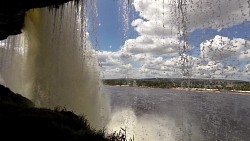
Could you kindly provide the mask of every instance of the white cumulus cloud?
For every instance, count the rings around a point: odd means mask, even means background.
[[[242,79],[246,76],[249,76],[249,65],[246,65],[250,58],[250,41],[240,38],[231,38],[218,35],[211,40],[203,41],[200,46],[194,47],[188,44],[188,39],[183,40],[182,36],[184,33],[187,35],[196,29],[205,29],[210,28],[219,30],[239,24],[250,20],[249,11],[249,5],[248,0],[187,0],[180,4],[181,0],[134,0],[133,5],[135,9],[139,14],[138,18],[133,20],[131,24],[138,33],[138,37],[133,39],[129,39],[125,42],[120,51],[114,52],[100,52],[98,58],[106,73],[110,77],[120,77],[124,76],[135,77],[180,77],[188,75],[193,78],[215,78]],[[195,54],[191,55],[188,53],[194,48],[199,48],[199,55]],[[184,47],[189,47],[183,50]]]

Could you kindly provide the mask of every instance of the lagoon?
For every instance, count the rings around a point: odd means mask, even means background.
[[[171,89],[149,88],[130,87],[112,86],[104,86],[104,93],[110,97],[111,101],[110,100],[112,116],[109,126],[115,127],[120,128],[118,127],[126,128],[128,136],[136,138],[134,140],[157,141],[213,141],[217,140],[226,141],[246,141],[250,139],[250,95],[236,92],[220,92],[198,91],[191,91]]]

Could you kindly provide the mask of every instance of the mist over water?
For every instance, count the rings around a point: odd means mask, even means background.
[[[175,125],[174,121],[169,118],[165,117],[161,117],[157,115],[147,114],[146,114],[142,116],[136,116],[134,109],[123,107],[125,108],[121,108],[112,114],[111,113],[112,118],[107,126],[107,128],[110,133],[122,131],[124,133],[121,129],[126,129],[126,134],[127,140],[132,139],[136,141],[154,141],[152,140],[159,141],[175,141],[175,137],[176,135],[174,131],[175,129]]]
[[[245,95],[234,92],[229,93],[227,92],[205,92],[189,91],[169,89],[149,88],[128,87],[110,86],[105,86],[105,93],[111,97],[111,112],[112,118],[108,126],[111,131],[118,131],[122,128],[127,130],[128,137],[134,137],[135,140],[144,141],[206,141],[223,140],[232,141],[247,140],[250,138],[249,133],[250,120],[249,119],[250,113],[248,112],[250,108],[249,100],[250,100],[249,95]]]

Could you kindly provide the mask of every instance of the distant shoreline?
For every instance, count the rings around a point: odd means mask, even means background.
[[[172,88],[167,88],[151,87],[147,87],[141,86],[143,87],[137,86],[121,85],[105,85],[108,86],[123,87],[133,87],[142,88],[146,88],[153,89],[151,88],[167,89],[178,90],[187,91],[202,92],[229,92],[234,94],[245,95],[250,95],[250,91],[246,91],[234,90],[220,90],[216,89],[200,88],[184,88],[180,87]]]
[[[211,92],[232,92],[245,94],[249,94],[250,92],[250,81],[236,80],[227,80],[215,79],[211,80],[201,79],[194,79],[190,80],[188,79],[168,78],[150,78],[148,79],[107,79],[103,80],[103,83],[107,85],[117,86],[136,87],[151,88],[172,89],[184,90],[193,91],[198,91],[198,92],[202,91]]]
[[[198,88],[171,88],[169,89],[183,90],[188,91],[203,92],[224,92],[237,93],[246,95],[250,95],[250,91],[246,91],[234,90],[224,90],[212,89]]]

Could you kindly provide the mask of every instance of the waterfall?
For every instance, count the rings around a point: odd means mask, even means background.
[[[78,114],[84,114],[90,123],[91,126],[95,128],[102,128],[105,126],[109,113],[108,103],[105,97],[101,93],[100,91],[102,87],[99,75],[98,64],[96,60],[95,55],[87,36],[87,1],[84,0],[78,3],[72,2],[65,4],[57,9],[44,8],[40,9],[33,9],[27,12],[25,19],[25,24],[22,35],[12,37],[3,42],[9,47],[14,45],[18,45],[19,53],[14,49],[7,49],[7,58],[13,58],[13,60],[7,59],[8,61],[4,60],[0,65],[3,66],[1,70],[6,85],[16,92],[23,94],[34,102],[39,107],[54,108],[58,106],[63,107]],[[13,38],[17,38],[19,40],[14,40]],[[9,64],[5,62],[12,62]]]

